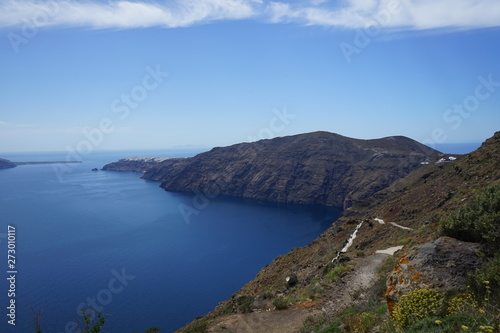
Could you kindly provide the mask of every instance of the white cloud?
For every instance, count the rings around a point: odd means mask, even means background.
[[[79,26],[95,28],[134,28],[160,26],[171,28],[189,26],[194,24],[208,22],[216,20],[231,20],[247,18],[255,14],[254,6],[258,6],[262,0],[186,0],[172,1],[167,4],[163,4],[143,1],[113,1],[108,3],[90,2],[78,2],[66,0],[37,1],[33,0],[6,0],[0,2],[0,27],[21,24],[25,21],[38,23],[38,26],[60,25],[71,26]]]
[[[374,0],[351,0],[350,3],[350,7],[355,10],[361,10],[367,12],[372,11],[376,9],[379,2],[380,1]]]
[[[402,30],[419,30],[439,28],[445,28],[466,29],[486,27],[500,27],[500,1],[496,0],[345,0],[343,7],[330,8],[314,6],[305,7],[293,6],[280,2],[273,2],[268,6],[269,14],[272,22],[296,22],[309,25],[329,26],[343,28],[364,28],[371,22],[377,21],[381,27]]]
[[[342,1],[314,0],[305,1],[233,0],[186,0],[154,1],[150,0],[97,2],[97,0],[82,1],[64,0],[0,0],[0,27],[16,26],[25,22],[31,22],[38,26],[77,26],[97,29],[110,28],[126,29],[158,26],[168,28],[186,27],[221,20],[236,20],[254,18],[273,23],[294,23],[308,25],[328,26],[351,29],[364,27],[376,18],[382,27],[400,30],[420,30],[438,28],[468,29],[500,26],[500,1],[496,0],[346,0]]]
[[[410,19],[413,27],[417,29],[424,29],[444,27],[468,28],[489,27],[500,26],[500,1],[492,0],[484,0],[480,1],[474,0],[440,1],[430,1],[428,0],[419,2],[415,1],[405,0],[406,8],[406,14]]]

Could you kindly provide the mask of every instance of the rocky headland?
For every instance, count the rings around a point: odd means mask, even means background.
[[[81,163],[81,161],[36,161],[18,162],[14,162],[4,159],[0,159],[0,169],[14,168],[14,167],[22,165],[30,165],[51,164],[60,164],[77,163]]]
[[[149,163],[145,161],[122,160],[104,166],[102,170],[129,171],[137,171],[144,172],[143,178],[162,182],[161,187],[168,191],[191,192],[214,192],[222,195],[285,203],[347,207],[360,200],[364,199],[404,177],[423,164],[437,161],[440,156],[439,152],[406,137],[398,136],[372,140],[354,139],[327,132],[310,133],[215,148],[190,158],[178,159],[171,159]]]
[[[16,164],[8,160],[0,158],[0,169],[4,169],[17,167],[16,166]]]

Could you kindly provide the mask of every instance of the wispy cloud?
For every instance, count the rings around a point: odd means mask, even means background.
[[[365,27],[375,20],[383,28],[399,30],[420,30],[440,28],[459,29],[469,29],[500,26],[500,1],[496,0],[345,0],[341,2],[324,0],[312,0],[301,2],[270,1],[266,0],[222,0],[118,1],[99,2],[95,0],[82,1],[62,0],[39,1],[35,0],[0,0],[0,27],[14,26],[33,21],[45,26],[75,26],[99,29],[112,28],[127,29],[131,28],[152,27],[178,28],[224,20],[238,20],[252,18],[271,23],[291,23],[352,29]]]
[[[375,22],[383,28],[402,30],[419,30],[440,28],[465,29],[500,26],[500,1],[496,0],[368,0],[348,0],[343,7],[330,8],[318,2],[319,6],[313,6],[303,7],[282,2],[269,2],[267,9],[272,22],[295,22],[310,25],[327,26],[352,29],[365,27]]]
[[[19,0],[5,0],[0,2],[0,26],[9,26],[21,24],[26,21],[41,21],[46,26],[53,25],[80,26],[100,29],[105,28],[135,28],[159,26],[169,28],[184,27],[196,24],[219,20],[231,20],[248,18],[256,14],[254,6],[261,4],[261,0],[194,0],[170,1],[164,4],[158,2],[136,1],[111,1],[106,3],[86,1],[53,0],[49,1]]]

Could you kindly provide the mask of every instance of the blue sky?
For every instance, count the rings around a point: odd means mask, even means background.
[[[368,139],[394,135],[404,135],[428,144],[443,143],[482,142],[500,128],[500,2],[496,0],[421,0],[268,1],[264,0],[76,1],[0,0],[0,152],[25,151],[88,151],[114,149],[155,149],[190,146],[223,146],[245,141],[322,130],[357,138]]]

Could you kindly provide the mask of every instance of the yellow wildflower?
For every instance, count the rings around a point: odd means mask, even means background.
[[[492,326],[480,326],[479,328],[484,331],[489,333],[493,333],[494,329]]]

